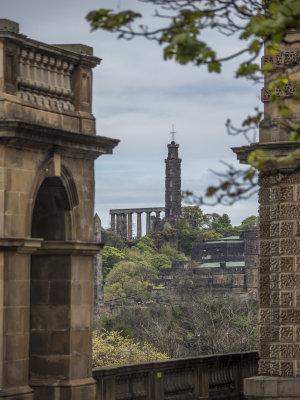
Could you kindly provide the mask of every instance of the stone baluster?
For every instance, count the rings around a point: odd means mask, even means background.
[[[137,238],[140,238],[142,235],[142,230],[141,215],[142,213],[141,212],[137,212]]]
[[[128,239],[132,239],[132,212],[129,212],[128,215],[128,228],[127,237]]]
[[[114,233],[116,230],[116,214],[112,213],[111,216],[111,229]]]
[[[146,234],[148,234],[151,230],[151,212],[147,212],[146,215]]]

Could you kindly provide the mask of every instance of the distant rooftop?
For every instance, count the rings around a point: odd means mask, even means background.
[[[220,262],[208,262],[200,265],[200,268],[220,268]],[[226,262],[225,265],[227,267],[243,267],[245,266],[245,262],[243,261],[237,261],[233,262]]]

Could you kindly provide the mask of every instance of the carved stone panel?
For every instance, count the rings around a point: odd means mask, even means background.
[[[289,272],[293,271],[293,261],[294,261],[293,257],[280,257],[280,262],[279,260],[280,266],[280,271],[283,272]]]

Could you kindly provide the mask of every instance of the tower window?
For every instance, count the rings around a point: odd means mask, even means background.
[[[173,215],[173,211],[171,207],[170,209],[170,215],[172,216]]]
[[[173,186],[173,181],[171,180],[169,184],[170,188],[174,187]]]

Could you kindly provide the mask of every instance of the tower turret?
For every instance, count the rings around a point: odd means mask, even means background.
[[[165,190],[165,219],[170,220],[175,219],[181,216],[181,160],[178,156],[178,152],[179,144],[176,144],[174,138],[174,132],[170,132],[172,133],[172,139],[171,143],[167,145],[168,149],[168,156],[165,160],[166,167]]]

